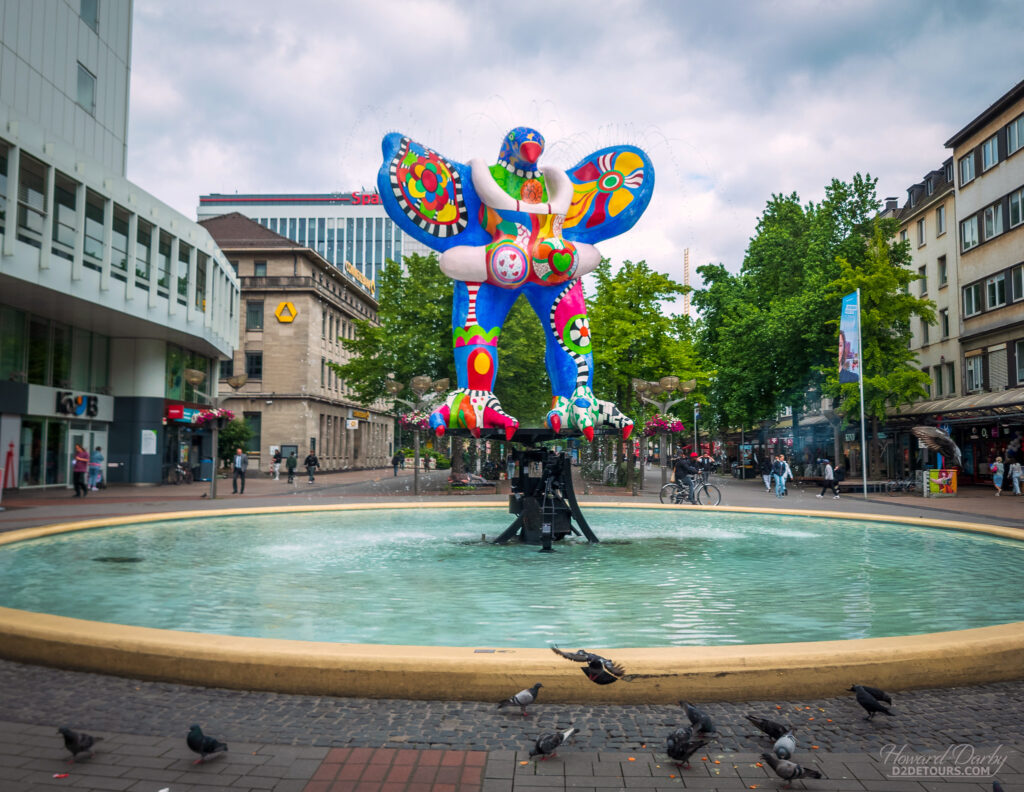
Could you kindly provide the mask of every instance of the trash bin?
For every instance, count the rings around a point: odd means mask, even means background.
[[[213,462],[211,458],[202,458],[199,470],[199,481],[211,481],[213,470]]]

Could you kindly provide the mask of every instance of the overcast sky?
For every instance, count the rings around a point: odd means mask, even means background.
[[[683,2],[519,0],[512,2],[282,0],[135,0],[134,11],[128,178],[192,218],[201,194],[216,192],[341,192],[374,188],[383,134],[398,130],[460,162],[475,156],[494,161],[504,132],[517,125],[535,126],[548,140],[542,163],[569,167],[592,150],[621,141],[639,145],[651,155],[657,175],[653,201],[633,231],[599,246],[613,261],[641,259],[682,282],[683,248],[690,248],[691,267],[714,261],[736,270],[770,194],[797,192],[803,201],[819,200],[828,181],[866,172],[879,178],[878,197],[898,196],[951,155],[944,142],[1024,77],[1024,20],[1019,1],[835,0],[828,2]]]

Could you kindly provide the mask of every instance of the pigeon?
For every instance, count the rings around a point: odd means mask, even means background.
[[[677,729],[668,735],[666,743],[666,753],[681,768],[690,768],[689,760],[692,755],[710,744],[710,740],[692,740],[693,733],[691,727]]]
[[[935,427],[921,425],[912,427],[911,432],[928,448],[950,458],[952,465],[947,464],[947,467],[962,467],[961,453],[959,448],[947,433]]]
[[[76,732],[68,727],[62,727],[57,730],[63,737],[65,746],[72,754],[71,758],[68,763],[73,764],[76,760],[78,754],[87,752],[91,758],[93,754],[93,745],[98,741],[103,739],[103,737],[95,737],[83,732]]]
[[[690,703],[683,701],[678,702],[685,710],[688,718],[693,725],[697,727],[699,732],[704,733],[714,733],[715,731],[711,718],[707,713]]]
[[[534,747],[529,754],[531,758],[540,754],[543,760],[556,755],[554,751],[569,740],[578,730],[573,727],[571,727],[563,732],[543,733],[537,739]]]
[[[877,700],[892,705],[892,698],[886,691],[867,685],[860,685],[863,689]],[[855,690],[855,686],[850,688],[851,692]]]
[[[567,652],[560,650],[555,646],[551,646],[552,651],[560,656],[573,661],[587,664],[582,670],[589,680],[600,685],[611,684],[624,676],[625,670],[620,666],[610,660],[582,649],[574,653]]]
[[[993,780],[993,784],[992,788],[993,792],[1005,792],[1001,784],[998,780]]]
[[[772,739],[777,740],[788,732],[794,731],[790,726],[776,722],[766,718],[762,718],[749,714],[744,717],[757,728]]]
[[[818,771],[803,767],[799,764],[783,759],[777,758],[774,754],[765,752],[761,754],[763,760],[773,769],[777,776],[787,782],[783,788],[790,788],[792,780],[804,778],[810,778],[819,779],[823,778],[822,774]]]
[[[779,759],[791,759],[796,749],[796,740],[792,730],[777,739],[773,747],[772,751]]]
[[[893,716],[893,713],[885,706],[878,701],[877,698],[861,685],[854,685],[849,689],[855,693],[857,702],[868,712],[866,719],[869,720],[873,718],[875,714],[880,712],[888,716]]]
[[[532,688],[525,689],[498,704],[499,709],[508,706],[520,706],[523,716],[527,716],[526,707],[536,701],[539,690],[543,685],[539,682],[534,684]]]
[[[208,755],[220,752],[225,752],[229,749],[227,745],[212,737],[205,735],[198,724],[193,724],[186,739],[189,749],[196,753],[200,754],[200,758],[194,761],[193,764],[203,763]]]

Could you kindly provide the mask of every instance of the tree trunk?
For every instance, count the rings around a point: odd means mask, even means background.
[[[451,472],[453,477],[460,477],[464,472],[464,464],[462,454],[462,438],[451,437]]]

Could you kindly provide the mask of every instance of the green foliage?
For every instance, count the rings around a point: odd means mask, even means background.
[[[234,455],[237,448],[245,449],[254,432],[242,418],[235,418],[218,431],[218,458],[224,461],[230,461]]]

